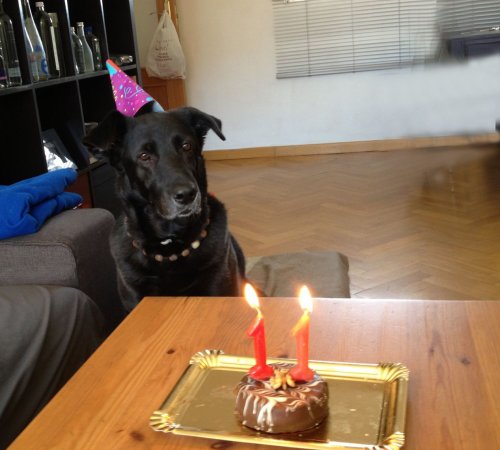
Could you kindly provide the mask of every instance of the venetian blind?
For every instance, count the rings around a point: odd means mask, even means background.
[[[457,34],[457,33],[475,31],[484,31],[500,27],[500,0],[439,0],[440,7],[439,10],[439,21],[443,32]]]
[[[296,77],[399,67],[420,62],[434,58],[439,46],[439,41],[436,24],[437,0],[273,0],[273,8],[277,73],[277,78]]]

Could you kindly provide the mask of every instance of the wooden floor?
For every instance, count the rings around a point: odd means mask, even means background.
[[[500,299],[500,148],[496,145],[483,146],[292,157],[213,161],[208,161],[209,189],[225,203],[228,210],[230,227],[248,256],[307,250],[338,250],[350,259],[351,297],[371,298],[472,299]]]

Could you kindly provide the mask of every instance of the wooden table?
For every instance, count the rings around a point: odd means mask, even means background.
[[[405,448],[415,450],[491,450],[500,448],[500,301],[452,301],[316,299],[311,324],[311,359],[371,363],[383,361],[405,363],[411,371],[410,376]],[[159,433],[151,430],[148,423],[151,413],[160,406],[183,372],[192,354],[204,349],[222,349],[228,354],[252,356],[252,341],[244,334],[255,315],[243,299],[213,298],[146,298],[106,341],[12,445],[11,449],[98,449],[141,448],[149,449],[264,448],[255,446]],[[277,357],[295,357],[295,343],[288,333],[302,312],[295,299],[263,299],[262,308],[266,317],[268,354]]]

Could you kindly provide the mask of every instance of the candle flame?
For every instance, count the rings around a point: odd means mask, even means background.
[[[253,287],[248,283],[246,283],[244,287],[244,292],[245,298],[249,305],[253,308],[260,312],[259,308],[260,306],[259,300],[257,295]]]
[[[312,300],[310,292],[307,286],[303,285],[300,290],[299,295],[299,299],[300,305],[304,312],[312,313],[313,306],[312,304]]]

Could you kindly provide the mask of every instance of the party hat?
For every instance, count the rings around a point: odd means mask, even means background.
[[[145,105],[151,103],[150,107],[152,111],[160,112],[164,111],[157,101],[152,97],[140,86],[124,72],[112,61],[108,58],[106,65],[110,76],[114,98],[117,110],[123,114],[130,117],[135,116],[140,109]]]

